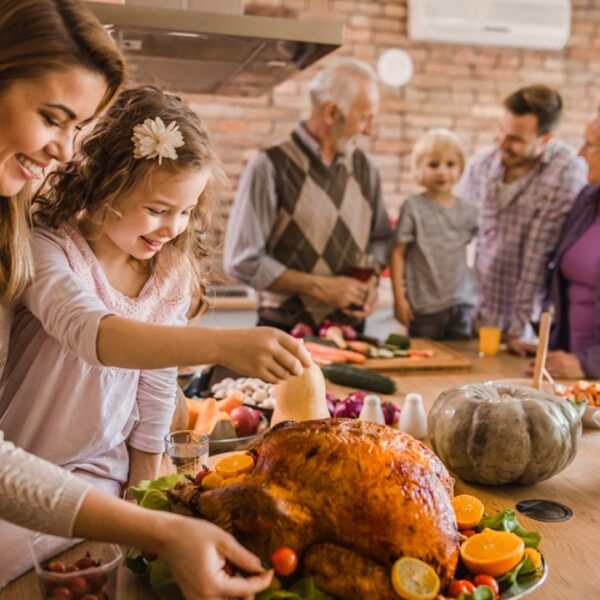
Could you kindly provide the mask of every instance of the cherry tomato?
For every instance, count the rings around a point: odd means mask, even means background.
[[[497,581],[494,577],[490,575],[481,574],[474,577],[473,580],[474,585],[477,586],[483,585],[487,586],[491,589],[494,594],[494,596],[498,596],[500,593],[499,585]]]
[[[457,598],[462,593],[468,594],[472,594],[475,592],[476,588],[474,584],[467,580],[454,580],[450,585],[446,593],[446,594],[452,598]]]
[[[83,575],[88,583],[90,587],[90,591],[94,594],[101,591],[107,581],[107,574],[100,572],[92,574]]]
[[[82,577],[76,577],[68,582],[66,585],[77,597],[82,596],[90,592],[90,586],[86,579]]]
[[[271,555],[271,562],[275,571],[279,575],[286,576],[292,574],[295,570],[298,563],[298,559],[297,555],[293,549],[286,547],[280,547]]]
[[[194,482],[197,485],[201,485],[203,479],[208,475],[214,471],[208,470],[210,469],[203,468],[195,475]]]
[[[64,563],[57,561],[51,561],[47,566],[47,570],[52,572],[59,573],[65,573],[66,571],[66,566]]]
[[[461,531],[462,534],[468,537],[474,536],[476,532],[472,529],[466,529]]]
[[[51,597],[51,599],[60,600],[71,600],[75,597],[69,588],[63,587],[58,587],[53,590]]]

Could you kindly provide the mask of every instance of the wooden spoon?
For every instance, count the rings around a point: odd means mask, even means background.
[[[545,369],[545,365],[551,321],[551,316],[549,312],[545,312],[541,314],[539,330],[539,339],[536,352],[534,369],[532,387],[536,389],[541,389],[543,374]]]

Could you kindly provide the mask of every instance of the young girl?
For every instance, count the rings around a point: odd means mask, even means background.
[[[75,159],[56,171],[35,202],[34,255],[37,275],[15,313],[6,367],[0,387],[0,426],[6,437],[20,447],[65,468],[113,495],[121,495],[127,484],[156,476],[174,406],[176,370],[160,368],[181,356],[180,364],[208,362],[217,357],[227,366],[257,373],[270,371],[272,380],[298,370],[301,361],[308,362],[292,338],[275,330],[227,331],[213,336],[211,329],[167,327],[185,322],[192,298],[202,299],[201,259],[206,253],[201,234],[208,226],[207,211],[211,190],[222,171],[204,127],[193,112],[178,99],[150,86],[125,91],[86,139]],[[140,347],[127,362],[117,357],[134,339]],[[233,354],[229,335],[241,346],[242,359]],[[0,535],[6,540],[12,536],[7,524]],[[278,359],[263,360],[269,348]],[[190,346],[175,352],[172,344],[183,344]],[[162,343],[167,360],[157,355]],[[119,332],[131,330],[130,341]],[[116,350],[105,350],[103,346],[119,345]],[[114,356],[119,368],[109,367]],[[14,539],[5,549],[18,547]],[[22,531],[12,527],[13,537]]]
[[[452,132],[445,130],[432,130],[415,144],[412,155],[412,167],[416,182],[424,188],[424,193],[408,198],[401,207],[396,233],[396,243],[390,255],[396,319],[407,327],[410,336],[438,339],[470,338],[472,331],[471,319],[475,298],[474,284],[466,264],[466,247],[476,233],[476,209],[453,194],[451,190],[463,172],[465,158],[459,140]]]

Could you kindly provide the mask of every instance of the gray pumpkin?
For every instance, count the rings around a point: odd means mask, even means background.
[[[485,484],[497,485],[511,483],[529,484],[549,478],[564,469],[574,459],[581,434],[581,422],[576,410],[568,401],[531,388],[507,384],[490,382],[483,384],[471,384],[448,389],[438,397],[428,414],[428,433],[433,449],[449,469],[465,480]]]

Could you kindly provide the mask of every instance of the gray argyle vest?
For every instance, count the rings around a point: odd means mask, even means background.
[[[369,179],[370,170],[366,155],[358,149],[336,161],[331,167],[327,167],[306,145],[295,131],[288,140],[265,151],[274,168],[278,210],[277,218],[267,243],[267,252],[286,267],[308,273],[330,276],[347,274],[350,267],[367,250],[374,217],[374,199],[368,197],[372,185]],[[351,322],[346,315],[332,311],[332,307],[310,297],[302,295],[284,295],[266,291],[259,294],[259,316],[287,326],[303,322],[315,327],[327,318],[342,322]]]

